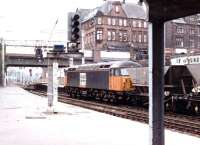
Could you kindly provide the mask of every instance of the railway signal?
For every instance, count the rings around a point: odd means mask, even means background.
[[[71,42],[78,43],[80,43],[80,16],[77,14],[75,14],[71,19]]]
[[[80,25],[81,21],[80,23],[80,16],[77,12],[75,13],[68,13],[68,39],[69,41],[67,45],[68,52],[77,52],[79,51],[80,37],[81,39],[80,35],[81,37]]]
[[[36,47],[35,52],[36,59],[40,62],[43,60],[43,52],[41,47]]]

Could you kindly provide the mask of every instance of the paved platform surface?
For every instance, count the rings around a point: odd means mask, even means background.
[[[58,108],[59,114],[49,115],[45,113],[47,109],[47,100],[46,98],[31,94],[24,90],[20,88],[16,87],[9,87],[5,88],[0,88],[0,145],[149,145],[149,135],[148,133],[149,129],[147,124],[140,123],[126,119],[124,119],[105,114],[90,110],[66,104],[58,103]],[[165,130],[165,145],[200,145],[200,138],[187,135],[175,132],[169,130]]]

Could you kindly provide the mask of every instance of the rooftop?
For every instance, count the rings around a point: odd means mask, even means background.
[[[125,3],[118,1],[107,1],[102,5],[100,6],[90,10],[86,10],[80,9],[79,8],[78,13],[84,18],[81,20],[86,21],[94,17],[99,13],[103,14],[104,15],[108,15],[111,10],[113,9],[114,5],[118,4],[122,5],[122,7],[128,18],[147,19],[146,18],[146,14],[143,8],[141,8],[143,7],[136,4],[125,2],[127,3]]]

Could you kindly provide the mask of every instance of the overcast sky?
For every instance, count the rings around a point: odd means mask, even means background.
[[[70,11],[74,11],[78,8],[93,8],[98,6],[102,4],[104,0],[0,0],[1,7],[0,10],[0,37],[10,40],[48,40],[51,32],[56,21],[58,18],[58,23],[52,36],[50,39],[53,40],[59,40],[66,41],[67,37],[67,13]],[[129,2],[133,2],[134,4],[138,0],[126,0]]]

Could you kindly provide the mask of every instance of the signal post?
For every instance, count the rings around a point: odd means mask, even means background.
[[[6,85],[6,75],[5,70],[6,72],[5,65],[5,55],[6,51],[5,53],[6,45],[4,43],[3,39],[0,39],[0,86],[5,87]]]
[[[74,14],[69,16],[70,17],[69,20],[70,20],[69,29],[70,30],[68,36],[70,41],[67,44],[67,48],[66,53],[64,46],[59,45],[55,45],[53,51],[47,53],[48,63],[48,93],[47,91],[48,97],[48,112],[56,113],[56,105],[58,98],[58,78],[57,80],[58,74],[58,65],[57,59],[60,58],[64,57],[65,58],[69,58],[69,61],[70,65],[74,65],[70,63],[73,62],[73,58],[82,58],[84,54],[79,52],[80,36],[80,18],[79,14]]]
[[[75,54],[76,53],[78,53],[80,48],[79,47],[81,37],[79,36],[81,36],[80,25],[81,24],[80,19],[80,15],[77,13],[70,13],[68,16],[69,23],[68,26],[68,36],[69,42],[67,44],[68,51],[69,51]],[[73,57],[70,57],[70,66],[73,66]],[[84,61],[83,58],[83,53],[82,56],[82,62]]]
[[[47,53],[48,63],[48,85],[47,89],[48,105],[47,112],[50,113],[58,113],[58,111],[56,107],[58,99],[58,69],[59,65],[58,63],[58,59],[67,58],[79,58],[83,56],[83,54],[73,50],[73,51],[69,49],[68,52],[65,52],[65,47],[62,45],[54,45],[54,46],[53,50]],[[65,62],[68,63],[70,62]]]

